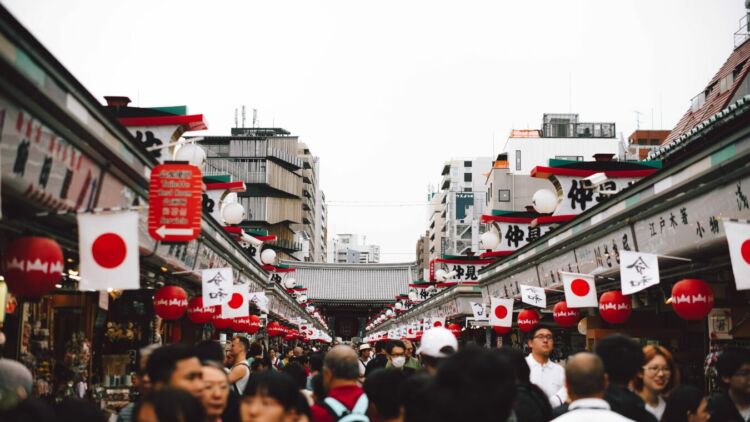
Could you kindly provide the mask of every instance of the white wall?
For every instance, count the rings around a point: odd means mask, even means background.
[[[620,140],[615,138],[509,138],[503,151],[508,154],[508,161],[511,173],[528,175],[535,166],[547,166],[549,159],[559,156],[582,156],[584,161],[593,161],[593,154],[604,153],[619,155],[621,151],[620,146]],[[516,151],[521,151],[521,168],[517,170],[516,157]]]

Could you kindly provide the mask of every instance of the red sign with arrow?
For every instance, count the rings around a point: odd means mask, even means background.
[[[152,171],[150,181],[148,231],[150,236],[156,240],[168,242],[186,242],[196,239],[200,233],[202,202],[202,176],[199,168],[188,164],[162,164],[156,166]]]

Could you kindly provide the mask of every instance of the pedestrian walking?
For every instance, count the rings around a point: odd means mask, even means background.
[[[359,346],[359,360],[360,382],[364,384],[367,363],[370,361],[370,355],[372,351],[371,347],[368,343],[364,343]]]
[[[530,381],[530,370],[529,366],[520,350],[508,347],[503,347],[496,352],[507,361],[514,372],[516,380],[516,399],[513,408],[513,413],[510,420],[517,422],[546,422],[552,419],[552,408],[546,393]]]
[[[238,394],[242,395],[248,381],[251,372],[250,365],[247,361],[247,353],[251,346],[249,341],[246,337],[240,336],[234,336],[231,341],[230,346],[230,354],[234,363],[230,371],[228,378],[229,382]]]
[[[310,418],[310,409],[306,400],[302,395],[292,379],[287,374],[277,371],[266,371],[252,376],[243,395],[240,407],[242,422],[307,422]]]
[[[720,353],[716,362],[716,368],[720,380],[721,390],[710,397],[709,402],[709,411],[713,420],[731,422],[740,421],[745,422],[750,420],[750,350],[730,346]]]
[[[660,421],[663,422],[705,422],[710,419],[718,421],[725,421],[728,419],[723,419],[713,418],[708,411],[708,401],[705,397],[701,389],[691,385],[682,385],[675,388],[670,395],[666,402],[666,406]]]
[[[388,362],[385,368],[394,368],[403,372],[407,375],[411,375],[415,372],[415,368],[409,368],[405,367],[407,358],[406,353],[406,346],[401,340],[391,340],[386,347],[386,351]]]
[[[150,355],[146,364],[146,371],[154,390],[166,388],[174,388],[186,391],[200,401],[204,386],[202,378],[202,371],[201,364],[193,348],[183,344],[172,344],[157,348]]]
[[[212,361],[207,361],[202,363],[202,375],[204,384],[204,388],[202,398],[202,404],[204,408],[208,422],[222,422],[222,417],[227,407],[230,390],[230,386],[227,375],[222,364]]]
[[[365,376],[369,376],[372,372],[378,369],[383,368],[387,365],[388,361],[386,350],[387,341],[378,341],[375,346],[375,357],[370,360],[367,365],[365,373]]]
[[[401,339],[405,346],[406,356],[406,360],[405,367],[414,369],[416,371],[421,368],[421,364],[415,356],[415,351],[413,343],[407,339]]]
[[[646,363],[634,381],[634,389],[644,401],[646,410],[653,414],[660,421],[666,407],[666,402],[665,398],[673,388],[679,385],[680,378],[671,353],[664,347],[657,345],[648,345],[643,348]]]
[[[327,397],[314,405],[311,410],[313,422],[332,422],[337,420],[345,413],[350,413],[358,416],[358,420],[367,420],[365,415],[369,405],[368,399],[363,389],[358,382],[359,371],[358,366],[358,357],[356,352],[348,346],[335,346],[325,356],[323,367],[323,383],[327,393]]]
[[[407,377],[406,372],[393,368],[376,371],[367,379],[364,385],[365,392],[370,402],[370,419],[374,421],[383,422],[399,422],[403,420],[404,410],[404,395],[402,389],[403,384]]]
[[[458,343],[456,337],[448,330],[442,327],[437,327],[426,331],[423,335],[420,345],[416,352],[419,356],[424,370],[428,375],[435,376],[439,366],[444,360],[458,351]]]
[[[531,349],[531,353],[527,356],[526,361],[530,369],[530,379],[532,383],[540,387],[546,394],[553,408],[561,405],[567,401],[567,394],[564,387],[565,383],[565,376],[564,369],[559,365],[551,361],[550,358],[554,348],[554,339],[551,329],[541,326],[537,326],[529,332],[527,343],[528,347]]]
[[[134,413],[136,422],[205,422],[205,412],[200,400],[200,398],[196,397],[181,389],[169,387],[156,388],[145,396],[142,399],[136,406]]]

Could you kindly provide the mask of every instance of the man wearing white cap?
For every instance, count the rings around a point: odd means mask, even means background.
[[[367,363],[370,361],[371,347],[368,343],[364,343],[359,346],[359,378],[361,383],[364,382]]]
[[[425,372],[433,377],[437,372],[438,367],[441,360],[450,356],[458,351],[458,343],[456,338],[451,331],[442,327],[437,327],[426,331],[422,337],[420,346],[417,350],[417,354],[420,356]]]

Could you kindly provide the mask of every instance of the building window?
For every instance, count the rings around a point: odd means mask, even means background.
[[[583,161],[583,156],[555,156],[555,159],[573,161]]]
[[[472,161],[464,161],[464,167],[472,167]]]
[[[501,189],[499,190],[498,191],[498,201],[501,202],[510,202],[510,190],[506,189]]]
[[[516,171],[520,171],[521,169],[521,152],[520,150],[516,150],[515,153]]]
[[[470,187],[466,187],[462,190],[465,192],[472,192],[472,188]]]
[[[466,173],[464,173],[464,181],[467,182],[471,182],[472,180],[472,173],[468,172]]]

